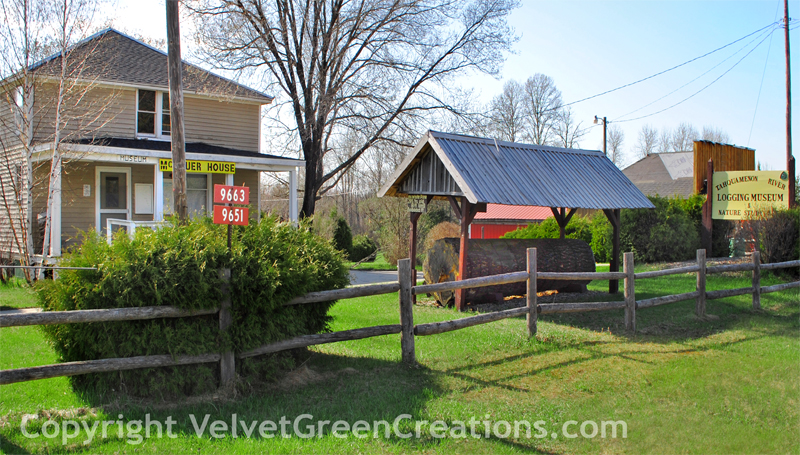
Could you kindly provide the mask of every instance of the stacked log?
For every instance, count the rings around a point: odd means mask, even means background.
[[[526,249],[537,248],[537,267],[540,272],[595,272],[595,263],[591,248],[585,241],[574,239],[470,239],[466,262],[466,278],[486,276],[526,270]],[[460,245],[458,238],[447,238],[436,241],[426,253],[423,269],[426,284],[457,280]],[[466,299],[468,303],[482,303],[502,300],[505,296],[524,295],[526,291],[526,282],[477,288],[467,290]],[[537,284],[538,291],[553,290],[561,292],[585,292],[589,280],[571,281],[538,279]],[[453,292],[446,291],[433,294],[440,305],[452,304]]]

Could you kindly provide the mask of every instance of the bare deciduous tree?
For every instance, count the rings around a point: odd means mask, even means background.
[[[580,139],[586,135],[586,129],[581,128],[582,121],[576,123],[570,107],[566,106],[558,110],[556,114],[556,121],[553,129],[556,139],[556,145],[568,148],[578,148]]]
[[[624,154],[622,146],[624,141],[624,131],[617,125],[612,125],[608,127],[607,136],[607,148],[608,158],[618,167],[622,165],[624,161]]]
[[[661,132],[659,136],[657,148],[658,153],[668,153],[672,151],[672,136],[669,128],[664,128]]]
[[[115,95],[87,97],[87,93],[95,87],[94,81],[83,74],[84,64],[91,54],[91,49],[84,49],[73,57],[73,44],[88,35],[99,0],[16,0],[3,3],[0,35],[4,40],[0,88],[0,146],[3,152],[0,186],[7,223],[0,230],[0,235],[12,238],[15,251],[23,264],[31,265],[36,248],[34,241],[40,227],[34,223],[34,193],[44,195],[43,235],[41,239],[42,262],[46,261],[51,247],[51,219],[54,200],[58,194],[63,164],[80,156],[64,157],[61,149],[63,143],[89,131],[98,129],[115,115],[105,109]],[[49,145],[49,156],[33,159],[38,145]],[[51,54],[51,59],[41,60]],[[48,152],[44,148],[37,153]],[[35,277],[25,274],[29,280]]]
[[[694,126],[683,121],[672,133],[671,147],[673,152],[693,151],[693,142],[699,138],[699,135]]]
[[[338,0],[305,1],[299,0],[202,0],[195,10],[201,40],[209,57],[220,67],[231,70],[253,70],[280,90],[295,120],[292,127],[305,161],[304,194],[301,216],[313,215],[318,196],[336,185],[339,180],[369,149],[382,142],[395,142],[402,131],[417,128],[421,118],[433,110],[453,110],[447,99],[449,82],[469,69],[495,74],[514,39],[505,19],[517,3],[513,0],[477,0],[466,2],[447,0],[360,0],[349,2]],[[342,162],[325,167],[325,156],[346,131],[356,132],[361,144]]]
[[[708,126],[704,126],[702,130],[702,134],[701,136],[702,140],[710,141],[720,143],[730,143],[730,138],[728,134],[719,128]]]
[[[510,80],[504,84],[502,92],[491,101],[489,108],[489,116],[491,119],[491,127],[493,135],[498,139],[506,141],[515,142],[522,137],[525,127],[525,93],[522,86],[514,80]]]
[[[643,125],[638,135],[638,140],[635,149],[637,158],[643,158],[655,152],[657,149],[659,141],[658,130],[650,125]]]
[[[527,79],[523,86],[525,98],[526,139],[534,144],[544,145],[553,143],[554,127],[558,119],[558,113],[562,106],[561,92],[556,87],[552,78],[541,73],[537,73]]]

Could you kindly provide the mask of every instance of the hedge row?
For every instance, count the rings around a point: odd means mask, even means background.
[[[208,219],[192,222],[185,226],[167,226],[156,231],[138,230],[132,239],[123,233],[116,236],[111,246],[95,232],[87,233],[79,248],[64,256],[63,266],[97,267],[99,271],[62,271],[58,280],[42,282],[38,290],[41,306],[47,311],[75,310],[170,305],[186,309],[217,307],[221,298],[219,268],[232,268],[231,291],[233,324],[225,333],[219,332],[217,315],[140,321],[44,326],[45,333],[62,362],[159,354],[184,355],[218,352],[232,348],[238,352],[290,337],[327,330],[330,319],[326,312],[333,302],[285,307],[281,303],[308,292],[345,287],[349,280],[342,256],[330,243],[312,233],[306,223],[297,228],[267,217],[260,222],[233,229],[232,251],[227,251],[225,226],[212,225]],[[101,395],[122,391],[135,396],[179,396],[212,392],[218,384],[218,366],[209,364],[76,376],[71,379],[76,390]],[[275,374],[277,364],[286,362],[286,357],[263,356],[237,363],[238,372],[245,377]]]
[[[693,259],[696,255],[696,250],[700,248],[700,236],[703,196],[697,195],[687,199],[677,198],[649,197],[656,209],[633,209],[621,211],[620,247],[623,252],[634,252],[637,261],[651,262],[680,261]],[[589,218],[573,216],[566,228],[566,237],[584,240],[591,246],[597,262],[606,262],[610,261],[613,230],[605,215],[600,211]],[[503,238],[559,238],[559,228],[554,218],[549,218],[540,224],[535,224],[506,234]],[[728,236],[732,223],[721,220],[714,220],[714,231],[711,257],[727,256],[729,252],[729,243]]]

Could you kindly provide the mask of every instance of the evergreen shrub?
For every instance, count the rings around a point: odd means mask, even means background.
[[[695,223],[684,208],[682,200],[678,198],[671,199],[658,197],[649,197],[656,209],[630,209],[621,211],[620,247],[623,252],[633,252],[637,261],[651,262],[678,261],[690,260],[696,257],[696,250],[700,248],[700,236]]]
[[[351,229],[346,220],[342,217],[338,217],[336,220],[336,225],[334,229],[332,241],[334,246],[337,250],[342,251],[348,257],[351,255],[353,246],[353,238]]]
[[[377,250],[377,244],[370,238],[366,235],[356,235],[353,239],[352,251],[350,255],[350,260],[354,262],[360,261],[367,257]]]
[[[221,296],[219,268],[232,268],[231,293],[233,325],[224,333],[219,331],[218,315],[133,321],[43,326],[46,336],[62,362],[164,354],[176,356],[220,352],[229,349],[240,352],[274,341],[327,330],[330,319],[326,312],[334,302],[283,307],[282,303],[307,292],[344,287],[349,281],[341,254],[325,240],[313,234],[305,222],[296,228],[272,218],[233,228],[232,252],[226,248],[226,226],[214,225],[207,218],[184,226],[168,225],[156,231],[138,230],[132,239],[123,233],[116,235],[111,246],[96,231],[86,234],[80,247],[64,256],[61,266],[98,267],[98,272],[85,270],[62,271],[58,280],[41,282],[37,288],[41,306],[46,311],[57,311],[169,305],[187,309],[218,307]],[[101,396],[122,392],[134,396],[172,397],[201,394],[215,390],[218,385],[218,363],[73,376],[71,380],[75,390]],[[270,355],[237,361],[237,372],[245,378],[274,374],[277,367],[291,361],[289,356]]]

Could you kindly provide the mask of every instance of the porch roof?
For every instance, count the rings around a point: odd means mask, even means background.
[[[77,139],[62,144],[67,154],[73,153],[78,160],[95,161],[117,161],[126,156],[144,157],[142,164],[157,164],[158,159],[171,159],[171,143],[167,141],[120,138],[107,138],[93,138]],[[219,161],[228,161],[236,163],[238,168],[268,171],[289,171],[305,165],[304,160],[224,147],[198,142],[186,143],[186,158],[192,160]],[[49,150],[52,144],[44,143],[37,146],[34,151],[34,160],[47,160],[50,156]]]

